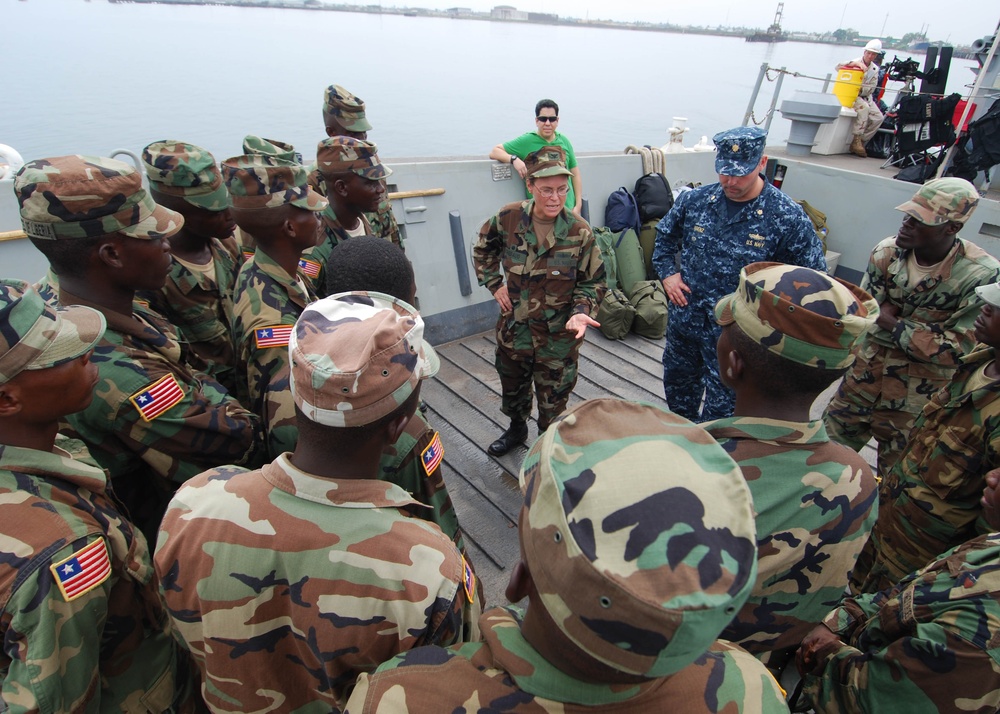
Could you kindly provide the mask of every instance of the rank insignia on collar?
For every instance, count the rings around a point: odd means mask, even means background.
[[[299,271],[308,277],[315,278],[319,276],[321,268],[321,266],[319,262],[303,258],[299,260],[298,266]]]
[[[430,443],[421,454],[421,460],[426,476],[430,476],[439,466],[443,460],[444,452],[443,446],[438,432],[435,433]]]
[[[66,602],[73,601],[102,584],[111,575],[111,565],[104,539],[100,537],[69,557],[50,566],[50,570]]]
[[[294,328],[294,325],[276,325],[256,329],[254,333],[256,348],[260,349],[274,347],[284,347],[288,345],[291,333]]]
[[[462,557],[463,575],[463,579],[464,589],[469,603],[475,602],[476,582],[476,577],[470,566],[463,555]]]
[[[173,374],[168,374],[134,394],[129,398],[145,421],[149,422],[156,418],[181,401],[184,395],[183,390]]]

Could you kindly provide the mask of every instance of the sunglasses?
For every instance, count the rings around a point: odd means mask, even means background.
[[[544,123],[553,123],[558,122],[559,117],[555,116],[537,116],[535,120]]]

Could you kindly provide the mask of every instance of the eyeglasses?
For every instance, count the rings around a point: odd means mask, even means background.
[[[559,118],[558,116],[537,116],[535,120],[544,123],[554,123],[558,122]]]
[[[557,195],[561,198],[565,198],[568,194],[570,190],[568,184],[557,189],[547,188],[549,187],[536,189],[533,191],[543,198],[549,199]]]

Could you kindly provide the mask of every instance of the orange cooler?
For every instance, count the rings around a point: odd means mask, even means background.
[[[838,68],[833,89],[833,93],[844,107],[851,108],[859,94],[864,73],[862,70],[842,68]]]

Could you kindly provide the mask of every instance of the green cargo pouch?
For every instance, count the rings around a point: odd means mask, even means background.
[[[631,304],[628,298],[620,289],[608,289],[599,307],[597,320],[600,324],[600,330],[608,338],[614,340],[623,339],[629,332],[632,327],[636,311],[635,307]]]
[[[632,324],[632,331],[644,337],[651,339],[660,339],[665,335],[668,317],[668,299],[659,280],[638,281],[632,288],[629,299],[635,310],[635,317]]]

